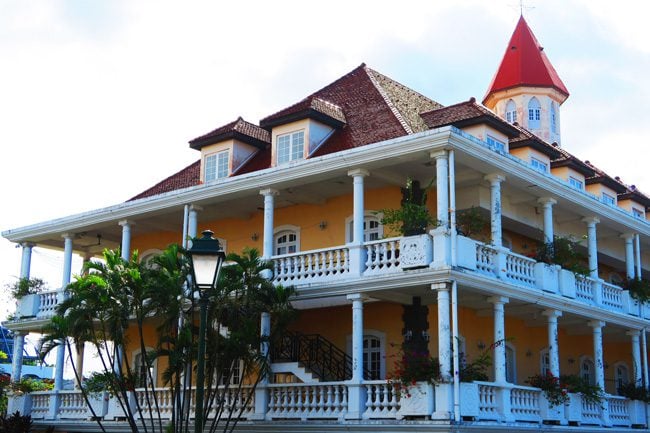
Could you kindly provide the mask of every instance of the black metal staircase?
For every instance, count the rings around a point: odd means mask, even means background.
[[[319,334],[303,334],[296,332],[286,332],[276,343],[272,349],[272,362],[295,362],[302,365],[322,381],[341,381],[350,379],[352,375],[352,358],[328,340]],[[364,368],[364,379],[371,379],[368,371]]]

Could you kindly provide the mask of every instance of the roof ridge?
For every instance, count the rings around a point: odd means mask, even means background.
[[[372,83],[388,106],[391,111],[396,118],[404,129],[407,134],[413,134],[414,132],[410,125],[406,121],[401,113],[397,108],[386,92],[386,91],[379,83],[376,78],[373,74],[375,71],[368,67],[364,67],[364,70]]]

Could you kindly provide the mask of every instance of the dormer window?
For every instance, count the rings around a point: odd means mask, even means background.
[[[609,194],[603,192],[601,196],[601,201],[606,204],[613,206],[617,205],[616,204],[616,198],[613,196]]]
[[[531,165],[534,169],[543,173],[547,173],[548,171],[548,164],[534,157],[531,157]]]
[[[517,115],[516,106],[513,100],[511,99],[507,102],[506,107],[506,119],[508,123],[513,123],[517,122]]]
[[[205,182],[209,181],[228,177],[229,173],[229,151],[227,150],[205,156]]]
[[[292,161],[304,158],[304,131],[298,131],[277,136],[277,164],[281,164]]]
[[[645,213],[642,211],[636,208],[632,208],[632,213],[635,218],[641,219],[645,219]]]
[[[579,179],[572,176],[569,176],[568,183],[574,188],[580,190],[584,190],[584,185],[583,181]]]
[[[539,129],[541,120],[541,106],[537,98],[533,97],[529,102],[528,107],[528,125],[529,129]]]
[[[505,143],[502,141],[497,139],[490,135],[486,135],[486,141],[489,146],[494,149],[500,152],[506,152],[506,150]]]

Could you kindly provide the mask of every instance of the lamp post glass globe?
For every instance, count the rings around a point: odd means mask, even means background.
[[[225,255],[218,240],[212,237],[213,231],[207,230],[202,233],[202,238],[194,238],[192,241],[192,247],[187,251],[191,261],[191,270],[194,283],[199,289],[205,289],[217,287],[216,286],[221,266],[225,258]]]

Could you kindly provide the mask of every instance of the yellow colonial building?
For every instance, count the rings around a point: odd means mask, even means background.
[[[350,372],[342,378],[307,368],[317,360],[288,356],[273,360],[273,378],[256,391],[254,400],[237,427],[241,431],[401,431],[530,430],[546,426],[554,431],[648,428],[647,404],[618,395],[620,386],[633,383],[648,387],[648,352],[645,329],[650,325],[650,306],[636,302],[625,282],[644,276],[650,268],[650,224],[646,217],[650,197],[568,152],[572,143],[561,143],[560,110],[569,93],[522,16],[482,104],[473,99],[445,107],[363,64],[298,102],[253,124],[240,118],[189,142],[200,159],[125,203],[2,232],[5,238],[23,247],[22,277],[29,277],[32,246],[65,250],[64,286],[69,282],[72,253],[96,257],[104,247],[121,247],[126,258],[136,248],[143,258],[210,228],[228,253],[255,246],[274,265],[273,282],[296,286],[298,294],[292,304],[302,313],[291,327],[293,339],[319,338]],[[388,382],[399,345],[414,341],[439,358],[443,380],[408,403]],[[78,431],[88,418],[77,390],[63,390],[63,352],[59,353],[54,391],[32,395],[31,417],[65,431]],[[400,208],[408,179],[427,185],[427,207],[437,220],[425,233],[406,236],[382,226],[382,210]],[[561,406],[550,406],[541,390],[525,382],[531,375],[577,374],[607,393],[600,404],[591,404],[575,393]],[[16,349],[20,347],[26,333],[39,331],[63,296],[61,288],[20,303],[16,318],[5,325],[14,331]],[[585,258],[582,273],[540,260],[536,247],[557,237],[576,239]],[[492,361],[487,380],[461,382],[459,370],[488,350]],[[127,347],[124,354],[136,364],[140,349]],[[20,352],[15,353],[13,378],[21,376]],[[110,408],[100,415],[111,421]],[[109,426],[119,431],[119,420]]]

